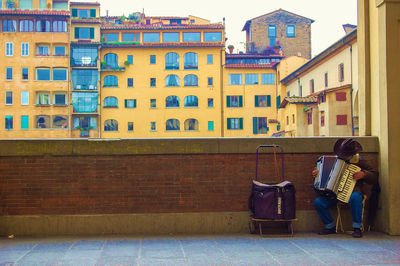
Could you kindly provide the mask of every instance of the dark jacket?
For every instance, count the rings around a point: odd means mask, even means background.
[[[358,165],[365,174],[364,178],[357,181],[354,191],[358,191],[369,198],[371,194],[372,187],[376,184],[378,183],[378,178],[379,174],[377,170],[372,168],[366,161],[361,158],[360,158],[359,162],[354,165]]]

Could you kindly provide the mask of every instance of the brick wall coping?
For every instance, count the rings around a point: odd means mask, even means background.
[[[255,153],[256,148],[260,145],[278,144],[282,146],[285,153],[331,153],[333,146],[338,137],[306,137],[304,138],[195,138],[165,139],[66,139],[44,140],[0,140],[0,156],[65,156],[96,155],[123,155],[146,154],[216,154]],[[363,152],[371,153],[375,153],[379,152],[379,142],[377,137],[354,137],[360,142],[363,147]]]

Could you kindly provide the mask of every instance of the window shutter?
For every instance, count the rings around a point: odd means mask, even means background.
[[[257,128],[257,117],[253,117],[253,134],[257,134],[258,133],[257,130],[258,126]]]
[[[72,17],[77,17],[78,15],[78,10],[75,8],[74,7],[71,11],[72,15]]]
[[[270,107],[271,105],[271,95],[267,95],[267,107]]]
[[[243,96],[239,96],[239,107],[243,107]]]
[[[75,27],[74,30],[75,39],[79,39],[79,27]]]
[[[255,97],[255,107],[259,107],[259,99],[257,98],[259,98],[256,94]]]
[[[94,28],[90,28],[90,39],[94,39]]]
[[[127,108],[128,104],[127,105],[128,101],[127,99],[124,100],[125,104],[125,108]]]
[[[227,96],[226,99],[226,103],[227,107],[231,107],[230,100],[230,96]]]
[[[280,101],[280,96],[281,95],[277,96],[277,109],[281,108],[280,107],[280,103],[281,99]]]
[[[137,102],[135,98],[134,100],[134,108],[136,108],[137,104]]]
[[[96,16],[96,9],[90,9],[90,17],[95,18]]]
[[[231,129],[231,118],[227,118],[227,129]]]

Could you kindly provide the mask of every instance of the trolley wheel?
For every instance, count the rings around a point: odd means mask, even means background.
[[[249,226],[249,232],[250,234],[254,234],[256,233],[256,229],[255,222],[253,221],[249,221],[248,228]]]

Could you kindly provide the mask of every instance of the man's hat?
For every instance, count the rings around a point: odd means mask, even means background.
[[[334,153],[341,159],[347,160],[351,158],[354,155],[362,151],[362,147],[360,143],[351,138],[347,139],[342,138],[337,140],[334,146]]]

